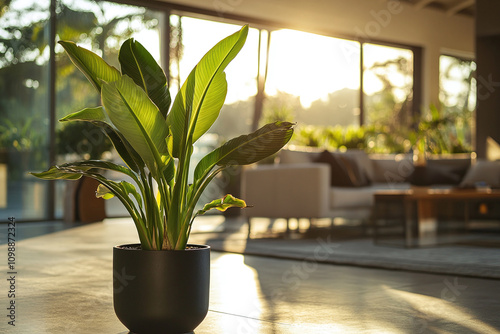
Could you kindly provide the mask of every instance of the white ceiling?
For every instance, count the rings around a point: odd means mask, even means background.
[[[429,8],[435,9],[443,12],[450,16],[455,15],[459,15],[474,16],[475,12],[475,0],[405,0],[405,1],[414,5],[416,9]]]

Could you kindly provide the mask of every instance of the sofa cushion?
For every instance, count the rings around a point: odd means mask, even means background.
[[[408,177],[410,176],[413,171],[413,163],[410,155],[384,155],[382,156],[375,156],[371,158],[374,175],[372,181],[375,183],[386,183],[393,184],[397,183],[406,182]]]
[[[449,157],[443,156],[445,157],[437,156],[436,158],[432,158],[427,160],[427,166],[432,167],[437,166],[435,167],[447,169],[450,171],[459,175],[461,180],[464,177],[471,165],[471,158],[470,154],[461,154],[461,156],[455,157]]]
[[[464,178],[460,184],[460,187],[468,188],[471,187],[475,187],[476,183],[481,182],[493,188],[500,188],[500,161],[490,161],[483,160],[475,162],[477,164],[472,165],[467,172]]]
[[[429,164],[425,166],[415,166],[413,173],[409,176],[408,180],[412,185],[421,186],[444,185],[458,185],[462,179],[462,174],[458,171],[456,171],[452,168],[446,166],[442,166]]]
[[[352,170],[349,169],[352,167],[346,165],[342,160],[331,153],[325,149],[313,162],[320,163],[325,163],[330,166],[331,180],[331,186],[344,187],[357,187],[357,181],[354,174]]]
[[[405,190],[410,188],[410,184],[406,183],[389,184],[385,183],[374,183],[369,186],[356,188],[336,187],[332,187],[330,190],[330,209],[349,208],[353,208],[372,207],[374,203],[374,193],[379,190],[396,189]]]

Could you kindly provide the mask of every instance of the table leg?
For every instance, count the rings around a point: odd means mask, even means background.
[[[413,225],[414,216],[413,218],[414,201],[408,200],[407,199],[404,203],[404,209],[405,213],[404,222],[404,226],[405,246],[408,247],[412,247],[413,245],[413,229],[414,223]]]
[[[418,243],[420,246],[431,245],[436,244],[437,240],[437,225],[436,202],[428,200],[419,200],[417,203],[417,207],[418,239]]]

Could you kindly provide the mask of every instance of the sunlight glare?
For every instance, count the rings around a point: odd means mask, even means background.
[[[300,97],[301,104],[307,108],[316,100],[326,100],[328,94],[343,88],[359,89],[359,64],[348,59],[348,55],[343,52],[342,43],[351,43],[356,46],[357,42],[348,41],[305,32],[283,29],[271,33],[271,43],[269,57],[269,75],[266,82],[266,95],[275,95],[280,91]]]
[[[475,318],[473,314],[468,310],[444,299],[395,289],[391,288],[387,286],[383,286],[383,289],[390,294],[406,302],[417,312],[425,317],[425,319],[434,319],[431,321],[446,321],[455,323],[465,328],[469,328],[472,333],[482,333],[486,334],[491,333],[495,333],[498,331],[486,323]],[[432,327],[428,329],[433,331],[432,322],[428,321],[427,326]]]
[[[211,310],[213,311],[240,315],[241,317],[218,318],[222,323],[217,326],[226,329],[222,332],[230,332],[237,328],[237,332],[248,333],[259,332],[261,322],[252,319],[262,319],[263,307],[261,303],[262,293],[260,290],[257,273],[254,268],[247,266],[244,262],[244,256],[237,254],[223,254],[212,263],[211,267],[215,274],[212,277],[212,289],[219,292],[216,294],[211,294]]]
[[[377,74],[384,76],[395,88],[393,92],[398,101],[403,101],[408,93],[405,87],[412,87],[412,70],[408,69],[412,66],[413,60],[413,54],[411,50],[367,43],[363,45],[364,57],[364,92],[368,95],[372,95],[379,92],[384,89],[383,82],[377,76]],[[406,71],[403,74],[394,63],[388,64],[383,67],[372,68],[373,66],[396,60],[401,58],[407,61]]]

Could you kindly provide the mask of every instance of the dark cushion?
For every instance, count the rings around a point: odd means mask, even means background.
[[[341,160],[347,173],[348,173],[354,185],[358,187],[367,186],[371,184],[370,180],[366,173],[365,169],[360,164],[358,160],[354,157],[345,154],[339,153],[333,155]]]
[[[357,180],[356,175],[355,169],[358,169],[352,159],[346,159],[333,154],[326,150],[325,149],[313,162],[322,163],[326,163],[330,165],[331,179],[331,186],[342,187],[357,187],[361,186],[360,182]]]
[[[424,166],[415,166],[414,170],[410,176],[409,176],[408,180],[412,185],[421,186],[444,185],[456,185],[460,184],[463,175],[459,171],[455,171],[452,169],[441,166],[432,165],[428,165]]]
[[[446,172],[455,174],[459,176],[462,181],[463,179],[469,169],[471,162],[470,158],[466,159],[456,158],[457,159],[449,158],[451,159],[431,159],[427,160],[427,167],[435,167],[440,168]]]

